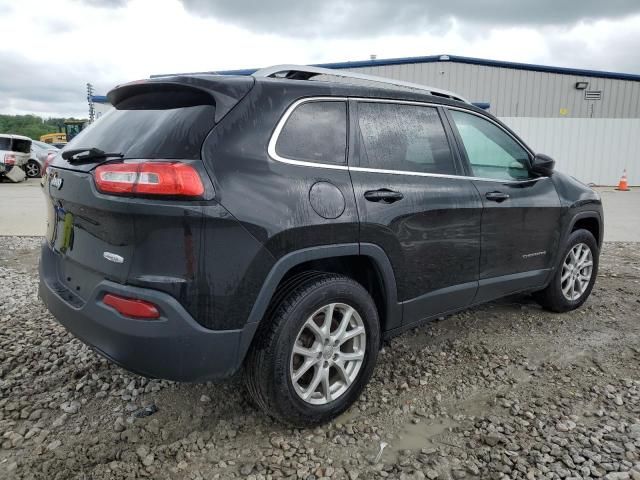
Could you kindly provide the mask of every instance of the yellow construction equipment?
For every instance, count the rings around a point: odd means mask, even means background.
[[[88,123],[86,120],[78,120],[70,119],[64,121],[64,132],[51,133],[40,136],[40,141],[51,144],[62,145],[60,144],[65,144],[69,141],[84,129]]]

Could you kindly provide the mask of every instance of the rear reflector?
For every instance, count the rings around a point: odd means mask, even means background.
[[[196,169],[189,164],[178,162],[164,162],[148,161],[133,163],[117,163],[98,166],[95,171],[95,179],[98,190],[104,193],[143,195],[158,195],[198,197],[204,193],[204,186]]]
[[[105,294],[102,300],[103,303],[113,308],[124,316],[142,319],[155,319],[161,317],[157,307],[151,303],[143,300],[118,296],[113,294]]]

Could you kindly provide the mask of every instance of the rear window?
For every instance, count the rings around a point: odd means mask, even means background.
[[[200,159],[202,143],[214,125],[215,105],[197,105],[185,107],[162,109],[113,109],[106,113],[92,125],[80,133],[67,145],[67,149],[86,148],[97,148],[109,153],[123,153],[125,158],[156,159]]]
[[[17,152],[24,153],[29,153],[31,148],[31,141],[29,140],[13,139],[4,137],[0,137],[0,150]]]
[[[346,164],[346,103],[342,101],[318,101],[304,103],[296,108],[289,117],[277,140],[276,149],[277,154],[285,158],[291,159],[333,164]]]

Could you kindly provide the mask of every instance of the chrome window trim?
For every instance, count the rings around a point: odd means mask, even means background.
[[[349,100],[345,97],[311,97],[300,99],[293,103],[286,111],[279,121],[272,135],[268,145],[268,155],[275,160],[288,164],[318,168],[328,168],[338,170],[348,170],[347,160],[345,151],[345,165],[340,165],[319,163],[310,161],[292,159],[280,156],[276,150],[277,141],[287,121],[295,109],[302,104],[307,103],[321,101],[337,101],[346,102]]]
[[[532,153],[524,144],[516,139],[497,123],[483,115],[463,108],[434,103],[403,100],[381,99],[357,97],[331,97],[322,96],[302,98],[297,100],[289,106],[278,122],[268,144],[268,154],[271,159],[282,163],[305,167],[372,173],[426,177],[440,178],[461,179],[502,183],[521,183],[537,181],[547,177],[540,177],[524,180],[504,180],[480,177],[469,176],[393,170],[343,165],[326,164],[309,161],[292,159],[280,156],[276,151],[276,143],[281,132],[290,116],[297,107],[304,103],[322,101],[340,101],[347,102],[351,100],[363,102],[401,104],[432,107],[438,107],[454,109],[473,114],[493,123],[511,137],[529,153]]]

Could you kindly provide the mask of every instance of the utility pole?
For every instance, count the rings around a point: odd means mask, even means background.
[[[95,109],[94,104],[92,99],[94,91],[91,83],[86,83],[87,89],[87,98],[89,109],[89,122],[91,123],[94,121],[95,117]]]

